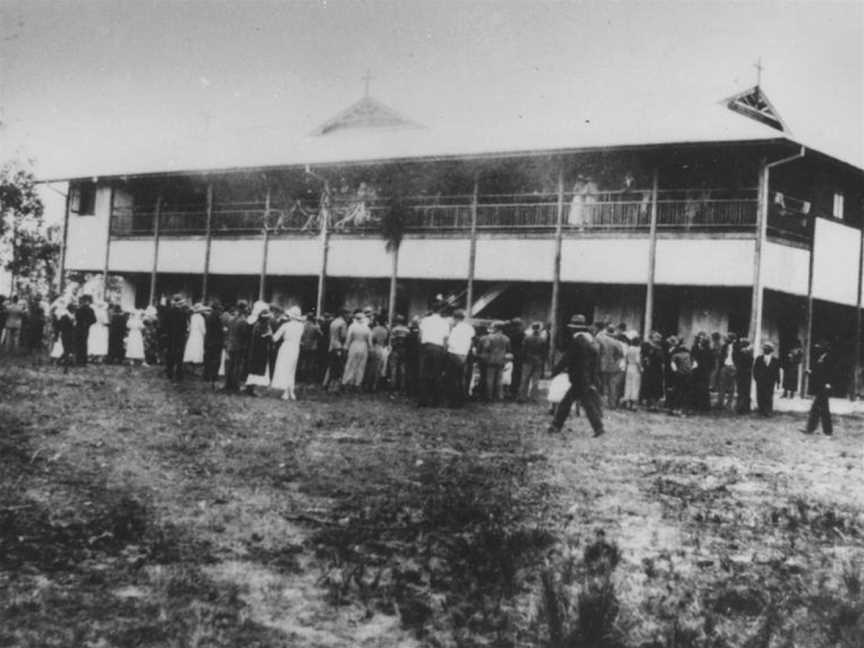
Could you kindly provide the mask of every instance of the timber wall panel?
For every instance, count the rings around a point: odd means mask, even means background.
[[[104,265],[108,220],[110,208],[111,192],[108,186],[98,186],[95,196],[94,214],[81,216],[74,212],[69,214],[69,224],[67,237],[66,269],[71,270],[101,270]]]
[[[579,282],[613,284],[646,284],[648,277],[648,262],[649,242],[647,238],[625,239],[586,238],[584,239],[563,239],[562,246],[561,280],[567,282]],[[552,251],[543,260],[548,269],[551,280]]]
[[[752,286],[755,242],[753,240],[717,239],[659,239],[657,245],[656,284],[677,285],[745,286]]]
[[[767,242],[764,250],[763,265],[763,274],[765,288],[800,296],[806,296],[808,291],[809,250],[771,242]]]
[[[469,241],[465,239],[417,239],[405,238],[402,243],[399,254],[399,278],[429,279],[431,278],[466,280],[468,273]]]
[[[858,286],[858,265],[860,234],[858,229],[817,217],[815,227],[813,291],[814,298],[854,306],[856,302]]]

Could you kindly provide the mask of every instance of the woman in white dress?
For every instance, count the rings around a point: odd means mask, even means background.
[[[626,368],[625,369],[625,388],[622,401],[625,408],[632,409],[636,409],[639,399],[641,387],[642,372],[641,342],[636,331],[632,331],[627,334],[630,341],[625,353]]]
[[[354,321],[349,327],[346,335],[347,357],[342,380],[342,385],[358,388],[362,386],[370,349],[372,345],[371,331],[362,312],[357,311],[354,316]]]
[[[193,313],[190,319],[189,329],[189,333],[184,351],[183,362],[185,363],[197,365],[203,364],[204,358],[204,340],[206,332],[206,323],[203,315],[204,307],[202,304],[196,304],[193,308]]]
[[[104,359],[108,352],[109,331],[108,326],[109,322],[108,307],[103,301],[93,305],[94,313],[96,320],[89,328],[87,342],[87,354],[92,358],[100,361]]]
[[[282,400],[296,400],[295,387],[297,366],[300,350],[300,344],[304,328],[304,322],[300,309],[294,305],[286,313],[288,320],[281,325],[273,337],[274,342],[282,341],[277,355],[271,388],[284,390]]]
[[[134,364],[143,363],[145,359],[145,353],[143,333],[144,325],[142,313],[136,310],[132,312],[127,322],[128,336],[127,334],[125,357],[129,362]]]

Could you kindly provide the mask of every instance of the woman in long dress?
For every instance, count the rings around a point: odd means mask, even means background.
[[[96,320],[89,328],[87,340],[87,355],[91,358],[101,361],[108,355],[109,321],[108,308],[106,304],[99,302],[94,307],[94,313]]]
[[[270,377],[268,361],[273,334],[270,325],[271,314],[268,304],[262,301],[258,301],[254,304],[252,313],[246,321],[252,328],[250,336],[246,370],[248,371],[245,387],[245,391],[248,395],[255,396],[254,386],[269,387],[270,383]]]
[[[630,341],[625,353],[625,387],[623,399],[623,404],[626,409],[636,409],[640,396],[642,377],[642,365],[641,342],[634,331],[629,337]]]
[[[274,343],[281,342],[276,360],[271,388],[283,390],[282,400],[296,400],[295,388],[297,367],[300,350],[300,344],[304,329],[304,323],[300,309],[294,305],[286,312],[287,320],[282,323],[274,335]]]
[[[193,309],[193,313],[190,319],[189,329],[189,333],[184,351],[183,362],[188,364],[199,365],[204,363],[204,345],[206,330],[206,323],[203,314],[205,310],[202,304],[196,304]]]
[[[127,334],[125,356],[128,361],[133,364],[139,364],[144,362],[145,358],[144,336],[143,331],[145,327],[141,311],[133,311],[127,321],[128,336]]]
[[[358,388],[362,386],[371,343],[371,331],[361,311],[357,311],[354,315],[354,321],[349,327],[346,335],[347,357],[342,380],[343,385]]]

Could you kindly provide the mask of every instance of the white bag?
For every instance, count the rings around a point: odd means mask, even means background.
[[[552,378],[550,382],[547,398],[549,403],[556,404],[561,402],[571,386],[570,380],[567,373],[561,373]]]
[[[64,350],[62,342],[58,336],[52,348],[50,355],[51,359],[58,359],[64,356]]]

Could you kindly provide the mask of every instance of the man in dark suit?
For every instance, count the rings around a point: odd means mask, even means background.
[[[736,414],[745,414],[750,412],[751,408],[751,391],[753,360],[753,349],[749,339],[741,338],[735,347],[733,353],[733,359],[735,364],[736,376],[736,389],[737,393],[736,410]]]
[[[812,434],[821,422],[823,433],[827,436],[831,436],[833,432],[829,402],[831,386],[830,381],[830,364],[829,347],[825,342],[814,345],[816,359],[812,368],[809,372],[810,378],[810,385],[814,394],[814,399],[810,411],[806,429],[802,431],[807,434]]]
[[[774,348],[771,343],[762,344],[763,354],[756,358],[753,365],[753,377],[756,384],[757,405],[760,416],[771,416],[773,412],[773,398],[775,387],[779,384],[780,372],[779,360],[773,354]]]
[[[76,364],[83,366],[87,364],[88,360],[88,340],[90,327],[96,322],[95,314],[91,306],[92,298],[90,295],[83,295],[79,301],[79,305],[75,313],[75,346]]]
[[[587,325],[584,315],[573,315],[568,326],[572,337],[564,354],[553,370],[553,376],[566,371],[570,379],[571,386],[556,409],[553,421],[548,430],[551,433],[560,432],[569,414],[574,401],[581,401],[596,438],[605,432],[602,420],[602,408],[598,385],[600,378],[600,359],[598,346]]]
[[[188,315],[185,305],[185,299],[181,294],[175,294],[170,305],[166,310],[164,317],[164,328],[166,361],[166,375],[168,379],[182,381],[184,372],[182,363],[188,329]]]

